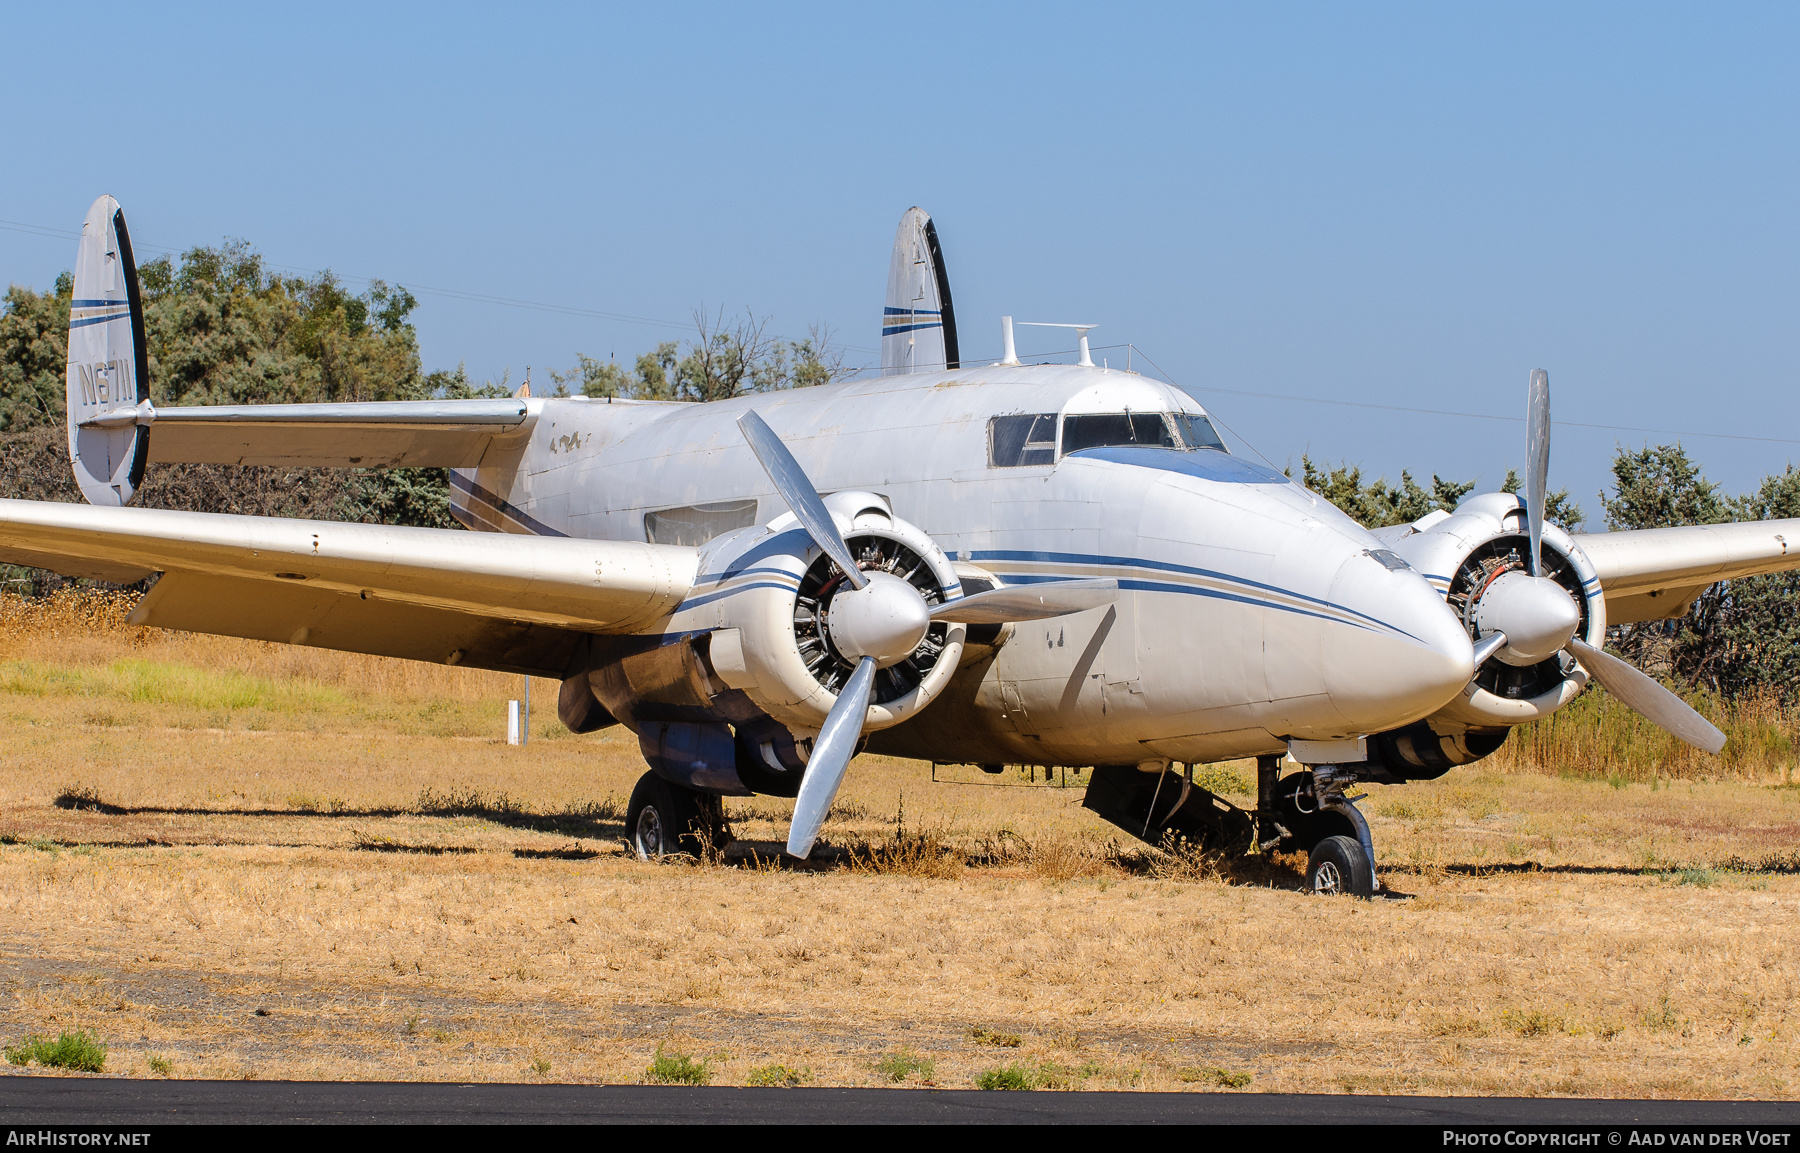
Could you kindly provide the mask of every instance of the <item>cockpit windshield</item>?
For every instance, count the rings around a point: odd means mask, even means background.
[[[1064,418],[1062,434],[1063,456],[1087,448],[1130,445],[1186,451],[1209,449],[1224,451],[1225,447],[1206,416],[1187,413],[1127,413],[1070,415]]]
[[[1065,456],[1084,449],[1114,446],[1156,447],[1176,451],[1213,450],[1228,451],[1207,417],[1198,413],[1123,412],[1114,414],[1071,414],[1061,420],[1061,454]],[[995,417],[989,421],[989,467],[1016,467],[1053,464],[1056,457],[1056,414],[1021,414]]]

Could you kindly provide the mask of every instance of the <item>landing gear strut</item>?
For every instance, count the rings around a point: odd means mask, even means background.
[[[1327,837],[1315,844],[1309,856],[1308,883],[1314,893],[1346,893],[1355,897],[1371,898],[1379,887],[1374,870],[1375,855],[1367,822],[1354,804],[1362,797],[1346,797],[1343,790],[1357,781],[1354,768],[1337,765],[1317,765],[1313,771],[1313,794],[1320,811],[1334,813],[1348,821],[1355,831],[1354,838],[1340,834]]]
[[[1310,850],[1306,881],[1313,892],[1371,897],[1380,886],[1374,871],[1375,856],[1367,822],[1353,803],[1361,797],[1345,797],[1344,789],[1357,781],[1355,766],[1323,764],[1281,779],[1278,756],[1258,757],[1257,847],[1264,851]]]

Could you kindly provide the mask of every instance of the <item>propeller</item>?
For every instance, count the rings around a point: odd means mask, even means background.
[[[872,696],[876,671],[910,657],[933,622],[989,624],[1048,618],[1097,607],[1117,599],[1116,579],[1066,581],[999,588],[933,606],[908,582],[887,572],[861,570],[815,486],[783,442],[756,412],[745,412],[738,420],[739,428],[779,494],[817,546],[838,566],[850,588],[841,588],[831,597],[828,629],[832,646],[856,665],[814,740],[796,800],[787,846],[790,856],[808,857],[859,742]]]
[[[1530,551],[1528,559],[1530,576],[1542,577],[1541,543],[1546,500],[1551,428],[1548,378],[1546,370],[1538,369],[1532,372],[1528,389],[1527,422],[1527,500],[1526,505]]]
[[[1477,670],[1493,657],[1522,667],[1535,664],[1560,651],[1567,653],[1624,704],[1674,736],[1709,753],[1718,753],[1727,741],[1724,734],[1672,692],[1625,661],[1579,638],[1580,609],[1567,589],[1543,574],[1542,547],[1550,441],[1550,401],[1547,371],[1540,369],[1532,371],[1528,390],[1526,514],[1529,538],[1528,573],[1505,572],[1486,585],[1475,608],[1475,627],[1480,638],[1472,646]]]
[[[1668,689],[1629,663],[1575,637],[1569,643],[1569,648],[1586,669],[1611,693],[1630,708],[1680,739],[1711,754],[1719,753],[1727,742],[1724,734]]]
[[[930,620],[968,624],[998,624],[1060,616],[1111,603],[1117,599],[1118,581],[1110,578],[1060,581],[1020,586],[1001,587],[933,606],[930,610]]]

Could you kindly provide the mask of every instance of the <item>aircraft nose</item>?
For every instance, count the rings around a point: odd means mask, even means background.
[[[1391,568],[1371,554],[1360,553],[1345,560],[1332,583],[1332,601],[1348,613],[1355,627],[1329,630],[1326,657],[1326,688],[1347,732],[1368,733],[1392,730],[1429,715],[1455,698],[1467,686],[1474,672],[1471,640],[1462,623],[1438,591],[1410,567]]]

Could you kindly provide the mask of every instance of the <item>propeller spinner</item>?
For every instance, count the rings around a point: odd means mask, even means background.
[[[807,858],[840,787],[865,725],[877,671],[908,658],[933,622],[998,623],[1047,618],[1101,606],[1117,598],[1117,581],[1109,579],[1070,581],[1001,588],[931,606],[911,584],[887,573],[862,571],[811,480],[781,440],[756,412],[745,412],[737,424],[776,489],[816,545],[839,567],[849,588],[838,591],[831,600],[829,631],[832,644],[856,665],[815,738],[797,796],[787,846],[789,855]]]

